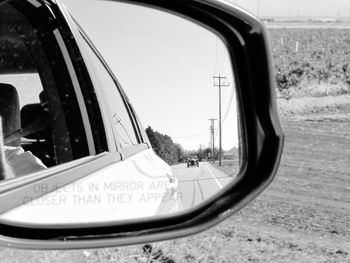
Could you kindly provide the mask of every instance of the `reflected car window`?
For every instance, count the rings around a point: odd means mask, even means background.
[[[117,135],[118,145],[121,148],[131,146],[138,144],[138,142],[133,124],[130,117],[129,113],[116,85],[114,81],[109,73],[95,53],[85,41],[82,41],[86,47],[86,50],[88,50],[93,63],[93,67],[97,76],[102,89],[105,94],[104,98],[107,102],[110,109],[111,118],[113,122],[113,127]]]
[[[41,9],[36,9],[27,2],[23,1],[9,1],[0,5],[0,114],[2,119],[5,157],[9,167],[6,179],[24,175],[77,159],[92,154],[86,134],[86,126],[81,115],[79,100],[84,100],[77,92],[79,87],[71,81],[71,76],[75,74],[67,65],[69,59],[62,36],[50,14]]]

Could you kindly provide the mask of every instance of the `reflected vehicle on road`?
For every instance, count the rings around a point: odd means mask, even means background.
[[[172,166],[172,171],[173,177],[177,178],[177,191],[180,196],[182,203],[184,209],[186,209],[194,207],[209,199],[219,192],[227,185],[234,180],[231,176],[224,171],[220,170],[216,165],[210,162],[201,162],[201,166],[195,166],[190,169],[188,169],[182,164]]]
[[[199,167],[199,162],[197,158],[198,157],[190,157],[187,161],[187,167],[195,166]]]

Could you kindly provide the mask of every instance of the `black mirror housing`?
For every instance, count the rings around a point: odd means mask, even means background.
[[[119,2],[142,5],[175,14],[190,20],[208,29],[218,35],[225,44],[229,52],[235,75],[237,90],[237,98],[239,106],[240,129],[242,140],[241,167],[236,181],[213,198],[192,209],[179,214],[147,220],[131,220],[116,224],[103,224],[96,226],[76,226],[51,229],[35,226],[28,227],[0,224],[1,243],[22,248],[49,249],[65,249],[116,246],[150,242],[186,236],[203,231],[221,222],[240,209],[260,194],[272,181],[276,173],[282,153],[284,139],[284,135],[277,110],[275,92],[275,87],[270,48],[267,33],[263,23],[253,16],[243,10],[223,1],[199,0],[185,0],[181,1],[171,0],[124,0]],[[58,4],[50,3],[51,9],[61,21],[62,26],[66,26],[64,8]]]

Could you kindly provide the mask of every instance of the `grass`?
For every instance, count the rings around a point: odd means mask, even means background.
[[[215,163],[211,163],[214,167],[230,176],[233,176],[237,174],[239,167],[238,160],[222,160],[222,164],[223,165],[219,166],[219,162],[217,160]]]

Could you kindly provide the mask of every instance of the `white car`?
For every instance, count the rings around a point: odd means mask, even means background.
[[[11,1],[0,5],[1,24],[0,43],[1,50],[0,61],[0,112],[3,118],[5,150],[6,157],[11,153],[13,162],[9,162],[15,178],[4,183],[11,185],[19,185],[44,178],[40,185],[27,184],[28,191],[21,194],[16,192],[8,195],[8,200],[1,208],[0,220],[14,224],[29,223],[33,224],[60,225],[85,222],[91,223],[130,219],[166,214],[178,211],[182,205],[176,195],[177,179],[172,177],[172,169],[153,152],[144,130],[126,96],[115,77],[88,38],[68,14],[56,11],[61,20],[65,18],[65,29],[56,21],[45,4],[35,1]],[[13,152],[23,149],[25,153],[15,155]]]

